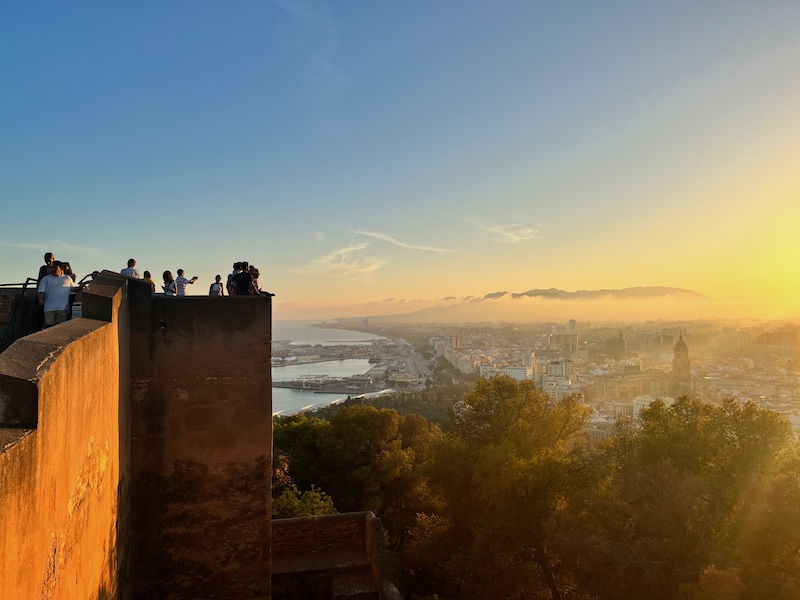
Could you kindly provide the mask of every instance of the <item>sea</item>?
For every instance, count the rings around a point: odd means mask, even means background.
[[[289,341],[292,345],[319,344],[323,346],[371,344],[373,340],[386,339],[382,336],[362,332],[311,326],[321,321],[273,321],[272,336],[273,341]],[[367,372],[372,366],[367,359],[345,359],[300,365],[291,365],[272,368],[272,381],[282,381],[293,380],[306,375],[317,376],[346,377]],[[287,415],[324,406],[345,399],[346,395],[339,394],[317,393],[313,391],[272,387],[273,414]]]

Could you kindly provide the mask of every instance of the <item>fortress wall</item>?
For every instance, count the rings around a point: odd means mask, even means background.
[[[19,340],[0,356],[0,600],[26,598],[84,599],[178,597],[229,598],[269,598],[271,433],[271,301],[267,298],[152,297],[147,284],[104,271],[83,295],[83,317]]]
[[[265,297],[221,298],[199,297],[172,298],[157,296],[149,303],[147,313],[132,316],[132,465],[134,476],[133,570],[136,575],[133,597],[269,598],[269,566],[271,442],[271,301]]]
[[[120,409],[120,401],[126,401],[129,386],[125,378],[127,358],[127,320],[119,317],[126,289],[120,285],[106,288],[96,300],[106,308],[107,319],[77,319],[18,340],[0,356],[0,425],[4,444],[0,445],[0,599],[43,598],[74,599],[124,597],[124,587],[129,509],[126,487],[125,440],[120,438],[120,424],[127,422],[126,411]]]

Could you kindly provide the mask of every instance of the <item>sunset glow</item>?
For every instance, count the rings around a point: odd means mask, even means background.
[[[180,267],[200,278],[191,292],[204,295],[217,272],[226,277],[234,261],[247,259],[261,269],[261,287],[274,293],[274,319],[394,314],[462,302],[496,292],[554,288],[570,291],[652,286],[683,288],[708,297],[700,302],[639,306],[610,303],[559,306],[533,302],[523,314],[580,318],[729,317],[793,318],[800,315],[800,223],[800,6],[796,3],[687,3],[578,5],[539,3],[342,3],[280,0],[272,3],[139,3],[135,7],[100,3],[7,3],[0,7],[0,99],[0,196],[2,200],[0,284],[35,276],[45,250],[71,262],[80,276],[96,269],[121,270],[130,256],[155,276]]]

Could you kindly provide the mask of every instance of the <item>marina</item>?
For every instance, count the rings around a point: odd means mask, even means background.
[[[413,347],[401,341],[395,342],[382,336],[359,332],[319,327],[314,321],[302,322],[276,322],[274,330],[272,372],[273,415],[288,415],[340,402],[348,398],[369,397],[391,393],[398,389],[412,389],[424,381],[422,369],[414,356]]]

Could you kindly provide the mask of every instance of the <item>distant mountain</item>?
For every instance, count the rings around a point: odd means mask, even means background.
[[[527,322],[573,318],[597,320],[640,320],[682,318],[713,314],[717,306],[717,301],[694,291],[680,288],[660,286],[650,286],[619,289],[583,290],[570,292],[553,288],[547,289],[533,289],[519,293],[500,291],[490,293],[478,298],[464,298],[454,303],[451,297],[449,304],[425,308],[403,314],[375,317],[381,320],[413,322],[441,322],[490,321]]]
[[[662,298],[666,296],[704,298],[705,296],[691,290],[679,288],[660,286],[642,286],[615,290],[582,290],[570,292],[553,288],[547,289],[535,289],[520,293],[513,293],[509,295],[513,298],[528,297],[536,297],[568,300],[575,299],[584,300],[588,299],[609,298]],[[482,299],[490,299],[499,298],[510,294],[507,292],[497,292],[485,295]]]

